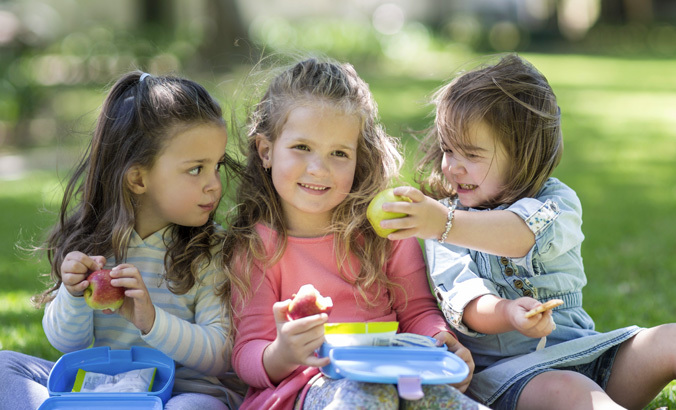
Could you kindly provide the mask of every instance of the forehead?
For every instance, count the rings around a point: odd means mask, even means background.
[[[352,146],[357,146],[360,133],[360,119],[356,114],[348,113],[343,110],[324,104],[314,106],[300,105],[293,108],[289,111],[287,118],[281,130],[280,139],[286,140],[293,139],[301,139],[324,143],[332,142]]]
[[[467,123],[465,129],[461,132],[439,132],[441,145],[450,145],[459,150],[470,152],[481,151],[494,152],[501,147],[495,132],[491,126],[486,121],[480,120]]]

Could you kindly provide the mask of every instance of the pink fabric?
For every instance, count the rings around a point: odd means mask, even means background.
[[[387,309],[387,296],[385,292],[369,294],[369,300],[377,302],[376,307],[367,308],[363,300],[350,284],[342,278],[341,273],[350,277],[346,262],[342,263],[340,270],[333,249],[333,235],[319,238],[289,238],[286,250],[282,259],[264,273],[257,268],[251,281],[254,288],[252,300],[240,308],[241,295],[233,291],[234,319],[237,332],[232,358],[234,370],[250,387],[241,409],[292,409],[297,395],[312,377],[318,373],[319,369],[301,366],[278,385],[271,384],[262,363],[263,351],[276,337],[276,328],[271,306],[276,302],[288,299],[304,284],[311,283],[324,295],[332,298],[334,305],[328,322],[389,321],[399,321],[399,332],[413,333],[431,336],[442,331],[450,331],[429,288],[423,256],[418,241],[414,239],[393,242],[393,249],[386,266],[388,277],[402,286],[406,293],[396,292],[393,309]],[[263,238],[268,251],[272,252],[275,232],[259,224],[256,228]],[[351,264],[357,266],[356,258],[352,257]]]

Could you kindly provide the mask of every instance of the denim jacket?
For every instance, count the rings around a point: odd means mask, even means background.
[[[535,235],[535,244],[525,257],[508,258],[429,240],[425,241],[428,266],[436,295],[447,321],[457,330],[460,342],[471,350],[477,371],[469,391],[488,405],[515,380],[514,375],[528,373],[524,366],[535,368],[547,362],[552,367],[589,362],[613,345],[622,342],[635,333],[636,329],[620,331],[623,336],[600,334],[594,330],[594,322],[582,307],[582,288],[587,284],[581,254],[581,244],[583,240],[581,203],[573,190],[555,178],[549,178],[535,198],[523,198],[508,206],[504,205],[494,209],[506,209],[521,217]],[[564,304],[556,308],[552,314],[557,328],[546,338],[546,348],[538,352],[536,362],[520,356],[534,353],[541,339],[529,338],[516,331],[492,335],[481,334],[467,327],[462,320],[465,306],[474,299],[488,293],[508,299],[530,296],[542,302],[555,298],[563,299]],[[481,377],[482,370],[499,365],[501,371],[493,372],[488,370]],[[458,208],[479,213],[483,210]],[[555,350],[550,347],[566,342]],[[582,350],[588,351],[586,355],[579,355]],[[617,343],[607,343],[617,339]]]

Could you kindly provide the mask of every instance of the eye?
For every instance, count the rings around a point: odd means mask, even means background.
[[[203,165],[199,165],[188,170],[188,173],[191,175],[195,176],[200,175],[203,169]]]
[[[222,171],[225,167],[225,161],[219,161],[216,165],[215,170],[216,168],[216,172]]]
[[[303,144],[299,144],[292,147],[294,149],[305,151],[309,151],[310,149],[308,145]]]
[[[338,157],[349,158],[349,154],[343,151],[338,150],[333,152],[333,155]]]

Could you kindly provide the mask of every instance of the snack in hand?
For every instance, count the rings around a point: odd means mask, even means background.
[[[103,310],[105,309],[116,310],[121,307],[124,301],[125,293],[125,288],[121,287],[115,287],[110,283],[111,279],[110,274],[111,270],[106,269],[102,269],[90,273],[87,278],[89,285],[84,291],[84,298],[87,305],[96,310]]]
[[[528,311],[525,315],[526,319],[532,317],[538,314],[554,308],[563,304],[563,300],[559,299],[552,299],[545,302],[539,306]]]
[[[367,208],[367,218],[377,234],[382,237],[386,237],[391,233],[395,232],[397,229],[387,229],[380,226],[381,220],[400,218],[408,215],[404,213],[382,211],[382,205],[387,202],[398,202],[402,201],[411,202],[409,198],[403,196],[395,195],[393,192],[393,188],[389,188],[380,192],[372,199]]]
[[[297,293],[292,295],[293,298],[288,309],[288,319],[293,320],[304,317],[322,313],[330,313],[333,306],[332,299],[329,297],[323,297],[319,292],[312,284],[306,284],[301,286]]]

